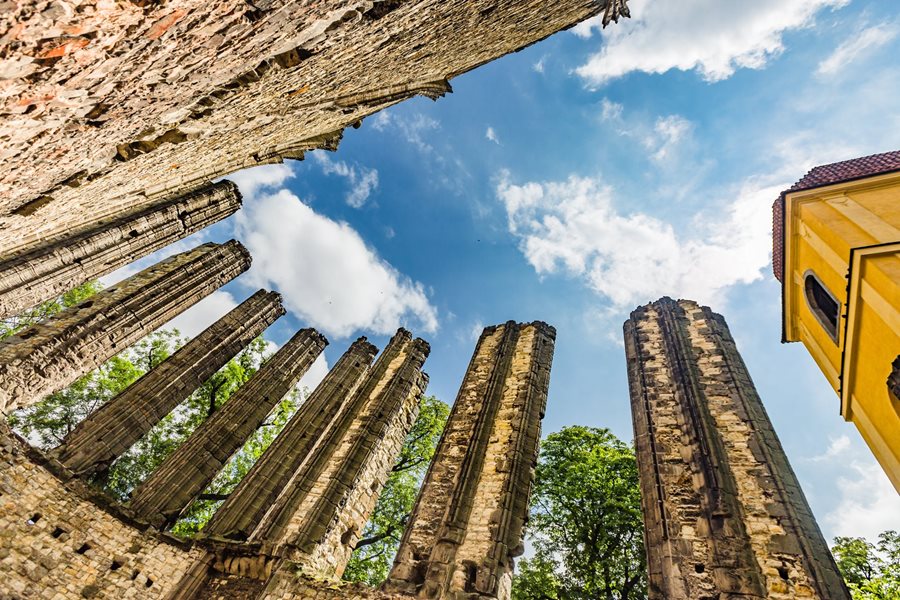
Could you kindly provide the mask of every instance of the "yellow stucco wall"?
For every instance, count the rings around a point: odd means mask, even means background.
[[[900,415],[889,395],[886,382],[894,359],[900,354],[900,174],[892,174],[859,181],[788,194],[785,198],[785,261],[784,312],[786,341],[802,341],[841,399],[840,408],[842,416],[855,424],[896,488],[900,491]],[[804,279],[811,271],[841,305],[836,341],[815,316],[804,291]]]

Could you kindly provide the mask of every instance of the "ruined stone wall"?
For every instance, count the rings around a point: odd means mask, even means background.
[[[427,381],[420,370],[429,352],[428,344],[419,338],[413,340],[407,331],[400,329],[365,381],[315,449],[310,461],[301,466],[288,485],[284,497],[279,499],[251,539],[261,541],[280,555],[301,564],[307,572],[318,577],[340,577],[402,445],[404,439],[418,413],[419,402]]]
[[[437,598],[455,598],[462,594],[487,598],[508,598],[514,557],[522,553],[523,532],[546,399],[556,330],[544,323],[508,324],[484,329],[405,532],[386,589]]]
[[[786,599],[790,598],[847,599],[849,595],[722,317],[691,301],[664,299],[635,310],[624,328],[645,528],[651,598],[673,600],[736,595],[747,598]]]
[[[528,45],[600,12],[605,4],[596,0],[337,0],[267,0],[263,2],[175,0],[165,3],[109,3],[96,0],[25,0],[0,13],[0,42],[2,49],[3,104],[0,108],[0,158],[6,167],[0,178],[0,255],[66,229],[79,229],[87,222],[191,191],[215,178],[245,167],[299,157],[310,148],[334,147],[342,129],[383,108],[419,93],[434,97],[449,91],[448,79],[498,57]]]
[[[209,327],[114,398],[110,400],[76,426],[53,452],[53,456],[75,473],[84,476],[107,468],[123,453],[150,431],[157,423],[190,395],[285,312],[280,294],[260,290]]]
[[[221,220],[240,209],[241,198],[236,186],[225,181],[198,190],[188,195],[113,219],[92,222],[90,228],[79,233],[67,228],[65,235],[52,239],[42,239],[40,244],[30,252],[18,254],[0,264],[0,317],[15,315],[28,308],[58,296],[88,281],[96,279]]]
[[[216,512],[204,528],[203,535],[242,540],[247,539],[303,462],[311,455],[322,436],[341,409],[347,404],[367,373],[378,349],[362,337],[353,343],[301,406],[272,443]]]
[[[271,411],[295,386],[328,344],[324,336],[312,329],[301,329],[287,342],[245,383],[152,473],[133,493],[130,508],[143,518],[159,527],[172,525],[180,514],[207,486],[230,458],[259,426]]]
[[[224,244],[205,244],[195,249],[169,258],[40,323],[27,328],[0,343],[0,414],[31,405],[49,394],[62,389],[167,322],[247,269],[250,264],[250,256],[242,245],[233,240]]]
[[[0,597],[5,599],[44,598],[79,600],[86,598],[164,599],[192,563],[202,555],[202,551],[124,522],[120,515],[106,511],[83,496],[87,488],[76,480],[64,483],[31,457],[27,446],[12,435],[4,425],[0,425]]]

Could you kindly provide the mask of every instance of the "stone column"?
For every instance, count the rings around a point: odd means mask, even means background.
[[[0,411],[7,412],[30,405],[51,393],[60,390],[164,324],[247,269],[251,260],[249,254],[241,244],[233,240],[224,244],[205,244],[193,250],[173,256],[40,323],[23,330],[0,344]]]
[[[0,261],[0,318],[14,315],[41,302],[54,298],[88,281],[96,279],[221,220],[236,212],[241,207],[241,197],[234,183],[224,181],[209,185],[187,195],[112,219],[104,219],[91,223],[90,228],[74,233],[68,232],[55,239],[46,240],[28,252]]]
[[[412,338],[408,331],[401,329],[393,338],[372,369],[342,410],[308,458],[295,473],[282,494],[251,537],[252,542],[262,542],[264,551],[287,558],[307,573],[320,577],[340,577],[400,450],[403,442],[418,413],[419,402],[428,380],[420,370],[429,352],[429,346],[424,340]]]
[[[636,448],[640,474],[651,599],[677,600],[707,597],[849,599],[849,595],[722,316],[691,301],[665,298],[634,311],[624,327]]]
[[[443,435],[420,492],[385,589],[430,598],[508,598],[514,557],[522,553],[523,530],[540,435],[540,423],[545,409],[556,330],[543,322],[523,324],[511,323],[485,328],[473,355]]]
[[[137,515],[157,526],[168,526],[174,523],[183,510],[203,491],[230,458],[256,430],[270,412],[299,381],[328,343],[324,337],[313,329],[301,329],[281,348],[207,420],[152,473],[148,479],[133,492],[130,507]]]
[[[261,290],[212,325],[79,424],[53,452],[53,456],[78,475],[85,476],[106,468],[239,352],[285,312],[278,293]]]
[[[267,510],[271,507],[294,473],[311,453],[339,410],[343,408],[367,373],[378,350],[363,337],[358,339],[334,366],[315,390],[301,406],[282,431],[216,512],[203,530],[204,535],[246,540],[256,527]]]

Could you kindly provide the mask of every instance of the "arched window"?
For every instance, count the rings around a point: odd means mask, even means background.
[[[838,340],[838,328],[840,309],[840,304],[834,296],[822,283],[814,273],[807,271],[804,277],[804,287],[806,300],[811,311],[836,344]]]

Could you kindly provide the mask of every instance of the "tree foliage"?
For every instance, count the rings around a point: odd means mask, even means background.
[[[344,573],[345,580],[377,585],[386,579],[415,499],[429,464],[434,454],[449,413],[449,406],[432,396],[423,398],[418,418],[406,438],[400,455],[397,460]]]
[[[900,597],[900,534],[890,530],[880,534],[876,545],[860,537],[836,537],[832,549],[837,565],[849,587],[854,600],[894,600]]]
[[[605,429],[571,426],[549,435],[542,444],[536,475],[528,533],[535,550],[534,557],[520,561],[513,585],[513,599],[522,600],[566,598],[574,600],[599,598],[621,600],[646,598],[646,570],[642,534],[642,522],[637,465],[633,450]]]

